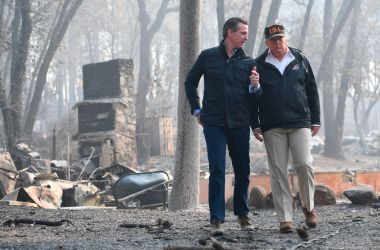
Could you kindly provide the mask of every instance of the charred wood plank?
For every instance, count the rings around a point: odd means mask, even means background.
[[[41,220],[37,220],[25,218],[21,218],[23,219],[10,219],[4,222],[3,225],[5,226],[9,226],[21,224],[41,225],[50,226],[61,226],[64,224],[70,224],[72,225],[71,221],[63,219],[64,220],[55,221]]]

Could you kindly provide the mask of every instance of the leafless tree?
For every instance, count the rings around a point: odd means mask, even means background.
[[[172,210],[187,209],[196,207],[199,202],[199,142],[198,125],[195,118],[190,115],[190,107],[185,94],[185,88],[184,84],[185,78],[192,65],[195,61],[200,49],[200,18],[201,0],[181,0],[180,5],[180,59],[179,80],[178,103],[178,126],[176,152],[175,168],[173,188],[170,199],[169,208]]]
[[[334,137],[336,148],[336,152],[338,157],[344,159],[345,157],[343,152],[342,143],[344,127],[344,119],[346,107],[346,99],[349,87],[351,83],[355,69],[357,65],[355,62],[357,61],[357,45],[356,41],[358,32],[357,33],[357,29],[360,13],[360,1],[355,1],[356,5],[355,3],[351,23],[350,34],[347,38],[346,56],[338,92],[338,96],[336,112],[336,123]]]
[[[48,45],[42,61],[38,68],[35,87],[31,101],[29,105],[28,104],[29,109],[25,115],[24,132],[25,136],[30,137],[32,134],[34,125],[41,100],[42,95],[46,82],[47,73],[51,62],[59,45],[61,42],[65,34],[69,24],[81,4],[82,4],[83,0],[77,0],[73,1],[69,0],[65,0],[59,12],[60,13],[56,23],[54,24],[54,28],[50,38],[48,41]]]
[[[281,4],[281,0],[272,0],[271,3],[268,15],[266,21],[265,25],[266,27],[272,25],[276,23],[276,20],[278,17],[279,12]],[[258,53],[260,53],[264,51],[266,46],[263,38],[261,41],[259,48]]]
[[[151,43],[154,36],[157,33],[161,26],[165,16],[168,10],[168,0],[163,0],[153,22],[150,24],[150,17],[146,7],[145,0],[138,0],[139,10],[140,32],[140,56],[139,61],[141,65],[139,69],[137,92],[136,109],[136,116],[138,120],[145,117],[145,114],[147,102],[147,96],[149,89],[152,85],[151,58]],[[138,122],[137,127],[137,131],[141,132],[142,127]]]
[[[354,108],[354,119],[356,130],[360,139],[360,143],[364,150],[364,152],[368,152],[368,146],[364,136],[368,133],[368,122],[371,112],[380,98],[380,68],[378,60],[374,61],[366,62],[365,63],[362,68],[363,68],[364,72],[358,72],[359,76],[355,79],[357,84],[354,83],[351,85],[353,89],[352,100]],[[363,77],[365,74],[366,78]]]
[[[218,27],[219,40],[220,42],[223,38],[223,27],[225,20],[224,2],[224,0],[216,0],[216,9],[217,13]]]
[[[346,23],[355,5],[356,0],[350,0],[342,3],[333,28],[329,36],[326,30],[324,37],[330,36],[325,42],[326,44],[322,59],[316,78],[317,80],[317,84],[321,84],[323,81],[323,102],[325,137],[325,143],[324,154],[325,156],[339,159],[345,159],[342,153],[341,145],[337,144],[337,140],[334,138],[337,125],[334,106],[334,90],[332,73],[332,63],[334,51],[339,35]],[[327,5],[331,2],[326,0],[325,5],[325,11],[327,10],[325,17],[328,21],[332,5]],[[324,27],[329,27],[330,24],[326,23]]]
[[[249,19],[249,39],[244,49],[247,55],[252,56],[255,45],[256,37],[258,32],[257,32],[259,24],[259,20],[263,1],[261,0],[253,0],[250,12]]]
[[[308,28],[309,23],[311,15],[311,11],[314,3],[314,0],[309,0],[304,17],[304,21],[301,29],[301,33],[299,41],[298,49],[303,50],[304,45],[306,37],[306,35]]]
[[[25,84],[26,64],[28,54],[30,37],[32,32],[31,13],[31,2],[28,0],[23,1],[21,0],[15,0],[15,6],[14,15],[11,26],[11,47],[10,90],[9,98],[6,97],[6,92],[4,88],[4,84],[0,85],[4,89],[0,90],[2,96],[1,100],[3,109],[2,110],[5,132],[7,139],[7,145],[9,150],[13,150],[13,146],[21,137],[21,126],[22,108],[23,110],[22,94],[23,88]]]

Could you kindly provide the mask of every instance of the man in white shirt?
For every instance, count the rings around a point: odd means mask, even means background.
[[[300,51],[288,46],[284,28],[282,25],[273,25],[265,29],[265,42],[268,49],[255,60],[257,64],[257,71],[260,76],[260,87],[262,91],[262,95],[259,100],[253,103],[254,135],[258,141],[264,141],[267,153],[271,182],[271,186],[275,208],[280,225],[280,233],[288,233],[292,231],[292,197],[288,181],[288,171],[289,149],[292,156],[295,169],[298,176],[300,197],[306,225],[311,228],[315,227],[318,223],[318,218],[314,208],[314,176],[310,151],[310,138],[318,133],[320,126],[320,111],[318,91],[312,69],[308,61]]]

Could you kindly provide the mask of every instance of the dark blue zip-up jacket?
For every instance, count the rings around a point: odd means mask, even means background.
[[[218,47],[207,49],[201,52],[193,66],[189,72],[185,81],[185,91],[191,107],[191,113],[193,114],[194,110],[201,109],[200,118],[202,122],[207,125],[235,128],[238,127],[248,127],[252,125],[253,120],[251,114],[251,99],[258,98],[262,92],[260,90],[254,94],[249,94],[249,88],[251,71],[254,65],[254,60],[250,57],[246,56],[242,49],[237,49],[232,57],[228,58],[223,40]],[[197,90],[201,76],[204,76],[204,90],[202,104],[202,108],[200,105],[199,96]]]
[[[262,95],[258,101],[253,102],[253,112],[254,121],[253,128],[261,127],[262,133],[273,128],[307,128],[312,125],[320,125],[320,110],[319,97],[316,83],[311,66],[308,61],[299,50],[293,48],[289,48],[295,59],[285,68],[283,76],[276,67],[269,63],[264,62],[268,53],[268,49],[255,60],[257,65],[257,71],[260,76],[260,83],[262,91]]]

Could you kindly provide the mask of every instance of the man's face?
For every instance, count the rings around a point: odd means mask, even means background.
[[[283,36],[284,37],[275,37],[271,39],[264,41],[271,52],[273,54],[276,56],[280,56],[284,55],[287,51],[287,38]]]
[[[234,32],[231,30],[228,31],[228,36],[234,48],[243,48],[243,47],[245,43],[248,39],[248,25],[242,24],[244,23],[239,23],[238,26],[238,30]]]

